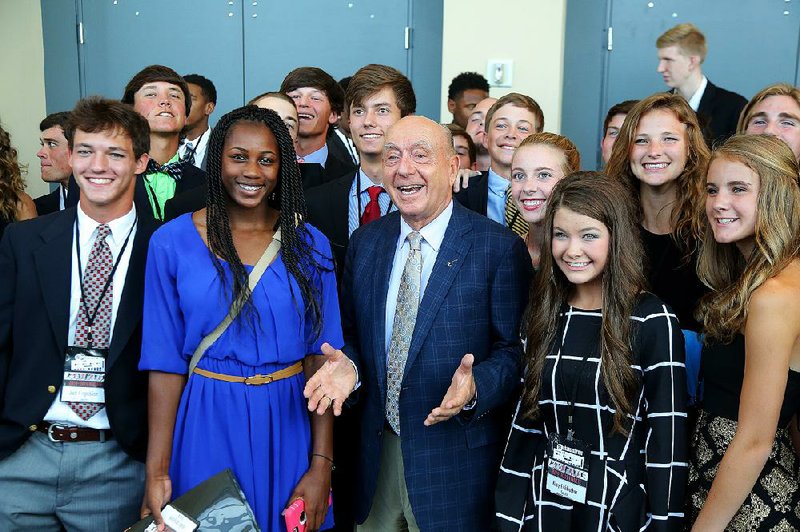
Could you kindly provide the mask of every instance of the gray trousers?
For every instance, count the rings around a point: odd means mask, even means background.
[[[46,435],[36,431],[14,454],[0,461],[0,530],[7,531],[26,530],[49,531],[121,531],[138,521],[143,496],[145,471],[143,464],[132,459],[122,450],[114,439],[104,442],[63,443],[50,441]]]
[[[364,524],[356,526],[357,532],[419,532],[419,528],[413,515],[405,483],[403,463],[400,437],[396,435],[387,429],[384,433],[381,452],[381,459],[376,490],[370,512]]]

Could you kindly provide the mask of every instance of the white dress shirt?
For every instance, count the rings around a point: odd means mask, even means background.
[[[414,230],[401,217],[400,228],[400,233],[397,241],[387,294],[385,320],[385,347],[387,359],[393,327],[399,289],[403,272],[410,250],[410,245],[406,237]],[[422,267],[420,287],[420,303],[423,299],[425,290],[428,282],[452,214],[453,206],[452,200],[447,207],[432,221],[419,231],[422,237],[421,243]]]
[[[703,76],[702,80],[700,85],[693,95],[688,101],[689,105],[696,113],[698,109],[708,83],[707,77]]]
[[[205,156],[206,151],[211,134],[211,128],[209,128],[197,138],[193,139],[184,139],[179,148],[179,155],[181,159],[186,158],[194,149],[194,166],[200,169]],[[189,143],[191,143],[191,148],[189,147]]]
[[[113,277],[113,293],[109,345],[113,336],[116,318],[124,286],[136,232],[134,224],[136,217],[135,206],[128,213],[108,223],[111,233],[106,240],[111,251],[113,260],[116,261],[125,240],[130,231],[130,237]],[[53,423],[72,426],[79,426],[97,429],[110,429],[105,407],[85,422],[65,403],[60,400],[61,389],[59,389],[51,406],[45,415],[44,420]],[[71,277],[70,302],[67,345],[73,346],[80,305],[81,291],[73,227],[73,240],[71,258]],[[95,241],[99,224],[83,212],[79,204],[77,208],[77,220],[80,236],[81,267],[85,273],[88,258]]]

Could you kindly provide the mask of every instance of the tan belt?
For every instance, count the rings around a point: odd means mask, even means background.
[[[288,367],[266,375],[259,374],[247,377],[236,376],[217,373],[199,368],[194,368],[194,373],[198,374],[207,378],[228,382],[237,383],[242,383],[255,386],[267,384],[293,376],[303,371],[303,363],[299,361]]]

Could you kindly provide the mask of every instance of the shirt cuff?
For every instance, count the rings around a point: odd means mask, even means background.
[[[348,361],[349,361],[352,367],[356,377],[356,381],[354,386],[350,393],[352,394],[354,392],[361,387],[361,383],[359,374],[358,369],[354,362],[348,357]]]

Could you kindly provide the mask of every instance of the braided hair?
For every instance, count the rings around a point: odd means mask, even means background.
[[[242,309],[244,316],[258,316],[251,299],[247,272],[234,246],[227,208],[228,195],[222,183],[222,154],[225,141],[232,127],[239,122],[249,122],[262,123],[274,134],[279,148],[280,166],[277,186],[268,199],[268,206],[280,211],[276,228],[281,230],[281,252],[284,265],[299,287],[304,309],[299,306],[292,283],[288,286],[298,311],[309,313],[314,325],[313,332],[315,338],[320,334],[322,320],[320,279],[321,271],[331,271],[331,267],[322,264],[318,259],[320,253],[313,248],[311,235],[305,223],[306,209],[302,186],[302,180],[292,140],[286,127],[280,118],[274,111],[249,105],[231,111],[222,117],[212,131],[207,150],[208,190],[206,200],[207,237],[210,255],[220,278],[225,282],[226,277],[220,258],[228,263],[232,272],[233,282],[231,304]],[[333,260],[331,256],[322,261],[327,264]]]

